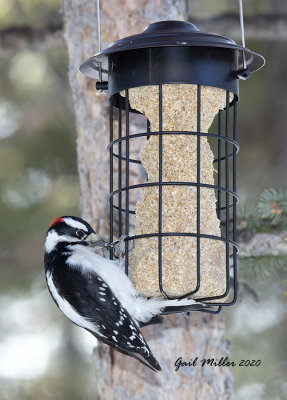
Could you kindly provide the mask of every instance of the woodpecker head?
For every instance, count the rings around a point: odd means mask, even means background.
[[[59,244],[74,245],[79,245],[89,246],[95,248],[103,248],[107,243],[98,235],[94,231],[90,225],[85,221],[80,218],[71,216],[65,216],[56,218],[51,222],[50,227],[47,233],[45,244],[45,249],[48,254],[55,250]]]

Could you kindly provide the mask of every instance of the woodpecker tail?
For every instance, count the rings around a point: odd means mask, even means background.
[[[175,311],[176,308],[180,307],[180,312],[199,311],[208,307],[208,304],[204,304],[199,302],[197,303],[191,304],[187,304],[185,301],[185,304],[178,301],[177,304],[175,302],[173,306],[169,306],[162,308],[161,313],[163,314],[167,314]]]
[[[157,372],[161,371],[161,367],[159,363],[153,355],[151,351],[150,351],[148,355],[145,353],[140,353],[134,354],[136,353],[129,354],[136,359],[144,365],[149,368],[155,372]]]
[[[133,353],[130,351],[126,349],[120,347],[115,344],[107,339],[100,336],[96,333],[90,330],[85,328],[88,331],[100,341],[104,343],[112,348],[125,355],[128,356],[132,357],[136,359],[141,363],[155,372],[157,372],[161,371],[161,369],[160,365],[153,355],[147,344],[146,345],[146,349],[147,347],[148,351],[143,351],[143,349],[139,349],[138,353]]]

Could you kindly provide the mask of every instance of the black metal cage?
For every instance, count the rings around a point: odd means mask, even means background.
[[[162,97],[162,84],[158,84],[159,96],[159,131],[150,131],[150,123],[146,119],[146,130],[133,133],[130,132],[130,120],[134,110],[129,109],[129,89],[125,90],[124,100],[119,93],[113,95],[110,99],[110,142],[108,146],[110,157],[110,193],[108,197],[110,210],[110,242],[114,241],[124,234],[126,239],[125,273],[129,274],[129,242],[149,237],[158,237],[158,282],[160,291],[165,298],[172,298],[164,291],[162,268],[162,238],[169,236],[186,236],[195,237],[197,241],[197,272],[196,289],[176,298],[188,297],[195,294],[200,289],[200,254],[201,238],[224,241],[226,252],[226,291],[221,295],[196,299],[204,302],[208,301],[211,306],[218,308],[201,310],[207,312],[218,313],[222,306],[232,305],[236,300],[237,260],[236,227],[236,206],[238,199],[236,192],[236,154],[239,149],[236,139],[237,97],[230,105],[230,92],[226,90],[226,105],[225,110],[220,111],[217,120],[215,133],[202,132],[200,126],[201,117],[200,113],[201,95],[201,86],[197,85],[197,131],[165,131],[161,128],[163,124]],[[162,188],[165,185],[193,186],[197,188],[197,227],[196,232],[163,232],[162,227]],[[197,139],[197,182],[178,181],[174,182],[166,182],[162,180],[162,158],[164,135],[195,135]],[[136,190],[152,186],[157,186],[159,191],[158,204],[158,232],[139,235],[131,234],[131,216],[135,216],[135,205],[130,203],[130,192]],[[154,135],[159,136],[159,171],[158,182],[147,182],[130,185],[130,174],[133,164],[141,164],[140,160],[130,155],[131,142],[140,138],[148,139]],[[200,224],[200,191],[202,187],[215,191],[217,195],[217,215],[222,225],[222,236],[214,236],[201,233]],[[212,185],[201,183],[200,174],[200,167],[201,151],[200,140],[202,136],[207,136],[209,140],[214,142],[213,148],[214,154],[214,163],[217,167],[217,185]],[[233,287],[232,299],[220,304],[217,300],[226,297],[229,293]],[[188,311],[188,307],[178,307],[174,312]],[[233,267],[233,275],[231,278],[231,267]],[[118,164],[115,172],[115,164]]]
[[[131,243],[146,238],[156,238],[158,245],[158,288],[164,298],[183,298],[196,296],[201,284],[201,263],[200,254],[203,240],[221,241],[225,247],[225,292],[214,296],[197,297],[196,300],[208,303],[208,307],[200,311],[218,314],[223,306],[229,306],[235,303],[237,294],[237,255],[238,247],[236,241],[236,209],[238,198],[236,191],[236,154],[239,149],[236,130],[237,122],[238,78],[247,72],[243,67],[243,56],[247,59],[246,66],[251,72],[259,68],[265,63],[262,57],[239,46],[229,39],[217,35],[201,33],[193,24],[177,21],[154,23],[142,34],[120,40],[101,53],[82,64],[81,71],[93,77],[98,73],[102,76],[106,74],[108,81],[99,83],[97,89],[109,89],[110,141],[108,147],[110,159],[110,192],[109,196],[110,228],[110,243],[125,235],[125,272],[129,275],[129,249]],[[163,241],[165,237],[193,237],[196,241],[196,281],[193,288],[182,295],[174,297],[168,295],[163,282]],[[181,131],[164,130],[163,84],[195,84],[197,88],[196,131],[189,130]],[[196,229],[189,232],[164,232],[162,218],[163,190],[165,186],[174,187],[183,186],[196,188]],[[169,135],[193,135],[196,139],[196,181],[167,181],[163,179],[163,151],[165,138]],[[134,233],[135,207],[136,200],[140,198],[142,191],[148,187],[158,187],[158,219],[156,232],[137,235]],[[158,130],[151,130],[150,121],[143,115],[132,109],[129,101],[130,89],[150,84],[158,88]],[[202,85],[221,88],[226,94],[225,108],[219,112],[209,132],[204,132],[201,127]],[[216,213],[220,223],[221,235],[213,235],[201,232],[201,209],[202,191],[207,189],[216,193]],[[158,136],[158,181],[149,182],[142,169],[140,175],[141,161],[137,150],[153,136]],[[214,184],[203,183],[201,176],[201,141],[206,136],[214,155],[213,165],[216,170]],[[178,307],[171,312],[189,312],[189,307]],[[136,183],[133,176],[141,176]],[[135,144],[139,140],[141,146]]]

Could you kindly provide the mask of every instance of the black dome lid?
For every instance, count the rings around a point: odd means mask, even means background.
[[[246,65],[251,73],[261,68],[265,63],[265,59],[260,55],[251,51],[244,47],[238,45],[231,39],[217,34],[201,32],[195,25],[189,22],[168,20],[170,21],[162,21],[150,24],[142,33],[126,37],[115,42],[108,46],[105,50],[86,60],[80,65],[80,71],[86,75],[95,78],[99,78],[98,68],[100,62],[102,65],[103,78],[107,80],[108,57],[110,54],[144,48],[163,47],[181,47],[186,46],[193,47],[214,47],[230,49],[232,51],[238,51],[238,70],[243,69],[243,51],[246,58]]]

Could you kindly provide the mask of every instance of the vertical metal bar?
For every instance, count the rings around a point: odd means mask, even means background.
[[[122,235],[122,190],[121,192],[122,186],[122,143],[120,139],[118,146],[118,153],[119,157],[118,160],[118,187],[119,191],[118,196],[118,208],[119,206],[118,219],[119,229],[118,234],[120,238]],[[119,106],[118,113],[118,138],[121,139],[122,137],[122,111],[121,107],[120,94],[118,94],[118,102]]]
[[[147,131],[149,134],[150,130],[150,122],[147,118]],[[147,135],[147,140],[149,140],[150,136],[151,135]]]
[[[233,139],[236,143],[237,139],[237,101],[238,100],[234,99],[234,103],[233,124]],[[236,192],[237,188],[236,173],[236,149],[234,145],[233,146],[233,189],[232,187],[233,192]],[[234,196],[233,197],[233,241],[237,242],[236,241],[236,235],[237,237],[236,230],[236,200]]]
[[[233,273],[234,283],[234,301],[236,301],[237,295],[237,251],[233,246],[233,269],[234,275]],[[233,241],[237,242],[237,222],[236,218],[237,214],[237,206],[235,197],[233,195]],[[234,102],[233,127],[233,139],[236,143],[237,139],[237,100],[235,97]],[[237,188],[236,173],[236,150],[234,145],[233,148],[233,190],[235,193]]]
[[[221,147],[222,143],[221,144],[221,139],[218,139],[218,178],[217,183],[220,188],[221,186],[221,180],[222,168],[221,163],[222,151]],[[217,215],[219,220],[221,221],[221,191],[219,188],[217,195]],[[218,116],[218,136],[221,136],[222,132],[222,112],[220,109]]]
[[[100,54],[102,46],[101,41],[101,23],[100,6],[100,0],[97,0],[97,5],[96,3],[97,11],[97,27],[98,45],[98,51]],[[100,62],[98,62],[99,74],[99,79],[102,83],[102,63]]]
[[[245,37],[244,24],[243,7],[242,0],[239,0],[239,5],[240,23],[241,33],[242,47],[245,47]],[[242,51],[243,63],[243,68],[245,71],[246,67],[246,60],[245,51]]]
[[[161,234],[162,232],[162,184],[161,186],[162,180],[162,154],[163,138],[161,133],[163,128],[162,119],[162,84],[159,84],[159,151],[158,155],[159,159],[159,175],[158,180],[159,184],[158,189],[158,233]],[[158,262],[159,284],[159,288],[162,294],[166,297],[163,289],[162,278],[162,238],[160,235],[158,238]]]
[[[110,243],[113,242],[113,196],[111,196],[109,200],[110,226]],[[110,174],[110,193],[114,192],[113,191],[113,146],[110,147],[110,152],[109,156],[110,158],[109,162]],[[113,140],[113,111],[112,96],[109,100],[109,109],[110,129],[110,144]],[[111,248],[110,250],[110,259],[114,258],[113,257],[113,252]]]
[[[200,286],[200,229],[200,195],[201,191],[200,184],[201,176],[200,172],[201,168],[201,158],[200,154],[201,148],[201,138],[200,134],[201,130],[201,85],[197,85],[197,201],[197,213],[196,217],[197,241],[197,283],[194,292],[198,291]]]
[[[129,133],[129,92],[127,88],[125,91],[125,102],[126,124],[126,175],[125,184],[127,188],[129,185],[129,137],[128,139]],[[128,240],[129,232],[129,191],[128,188],[125,192],[125,234]],[[126,240],[125,245],[125,272],[128,276],[128,269],[129,257],[128,252],[129,242],[130,241]]]
[[[229,189],[229,144],[227,140],[225,142],[225,185],[226,189]],[[229,123],[230,105],[229,101],[230,97],[230,95],[229,91],[226,91],[226,138],[229,138]],[[229,280],[230,280],[229,259],[229,244],[230,243],[226,242],[226,289],[229,289],[230,285]],[[226,192],[226,201],[225,205],[226,209],[226,239],[229,239],[229,234],[230,230],[229,223],[229,194],[230,193]]]

